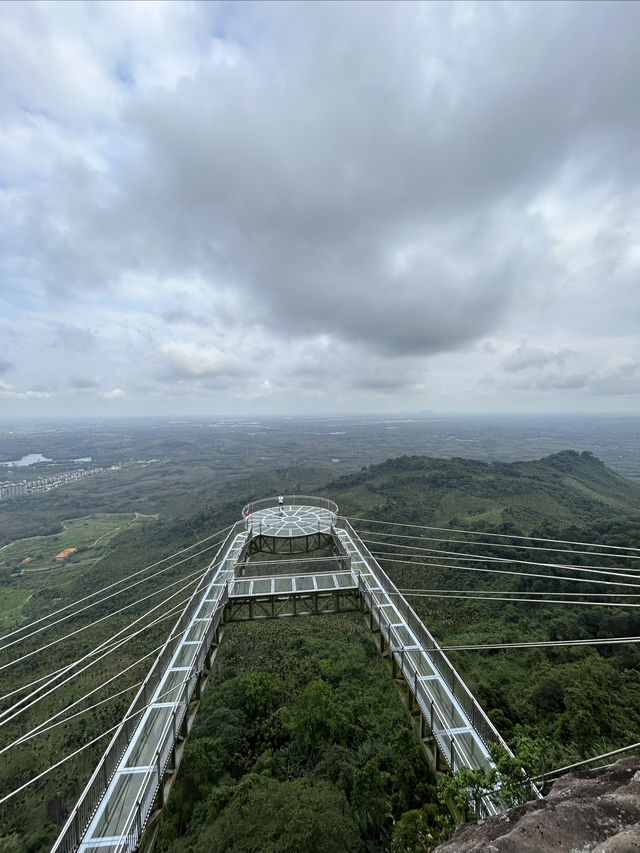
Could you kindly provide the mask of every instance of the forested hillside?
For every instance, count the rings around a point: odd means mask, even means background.
[[[530,534],[588,527],[605,532],[616,522],[635,522],[640,536],[640,485],[615,473],[589,452],[564,451],[533,462],[487,463],[461,458],[446,460],[415,456],[403,456],[340,478],[329,485],[330,494],[338,500],[342,512],[347,515],[485,530]]]
[[[184,769],[162,829],[161,850],[366,850],[423,851],[432,849],[448,830],[442,798],[425,768],[421,784],[415,776],[423,762],[399,710],[397,695],[374,690],[366,636],[356,650],[349,639],[338,645],[339,630],[334,620],[234,626],[222,645],[220,673],[201,709],[191,748],[205,763],[196,785],[192,770]],[[582,574],[578,583],[563,564],[619,571],[619,559],[592,555],[579,546],[539,543],[537,537],[640,546],[640,487],[621,478],[592,456],[567,451],[533,463],[486,464],[460,459],[447,461],[413,457],[396,458],[329,483],[329,492],[347,515],[399,524],[354,523],[439,641],[447,646],[531,640],[568,640],[639,635],[640,623],[631,589],[612,597],[609,587],[587,581],[613,575]],[[539,772],[640,740],[640,658],[637,645],[595,646],[449,652],[452,659],[512,746]],[[253,678],[271,698],[259,716],[250,711]],[[426,527],[448,527],[478,531],[475,535],[430,530]],[[482,533],[510,533],[524,538],[487,539]],[[637,559],[624,564],[625,575],[640,568]],[[403,786],[409,760],[411,785]],[[381,723],[394,720],[395,735]],[[502,544],[497,560],[492,541]],[[328,818],[318,823],[317,808]]]
[[[214,537],[193,554],[180,552],[235,521],[256,483],[256,497],[296,488],[333,498],[444,647],[532,641],[575,641],[640,635],[637,552],[621,550],[640,547],[640,487],[618,476],[590,454],[566,451],[535,462],[509,464],[403,456],[330,481],[322,471],[285,468],[213,481],[211,473],[194,469],[193,489],[187,471],[173,471],[157,495],[163,469],[125,470],[124,482],[115,475],[93,491],[83,487],[65,494],[61,502],[35,497],[5,508],[4,517],[13,521],[32,513],[34,532],[53,534],[37,541],[39,563],[30,575],[15,562],[24,550],[3,552],[7,602],[17,595],[6,630],[59,609],[119,579],[154,565],[153,576],[118,599],[119,614],[110,600],[4,652],[0,666],[21,654],[28,657],[0,671],[5,716],[14,714],[12,690],[35,682],[105,641],[175,591],[165,608],[168,616],[86,672],[3,726],[5,745],[51,714],[63,713],[62,725],[5,753],[0,781],[6,793],[117,723],[131,698],[129,691],[74,719],[67,710],[71,702],[127,667],[132,667],[112,685],[73,706],[73,713],[138,682],[174,616],[166,609],[180,606],[219,539]],[[396,691],[363,620],[355,615],[228,626],[218,659],[219,669],[207,688],[161,830],[160,850],[429,850],[446,831],[446,812]],[[515,746],[527,743],[543,771],[640,740],[640,661],[637,644],[453,650],[448,653],[503,735]],[[0,850],[25,853],[47,850],[106,743],[102,740],[6,804],[0,814]],[[45,559],[58,546],[62,519],[110,510],[120,516],[92,516],[76,525],[86,538],[82,550],[54,572]],[[570,543],[601,543],[617,547],[609,552]],[[161,560],[171,554],[181,555],[164,566]]]
[[[640,656],[638,643],[589,646],[560,645],[572,641],[640,636],[640,586],[636,582],[640,568],[640,487],[614,473],[591,454],[566,451],[535,462],[486,464],[459,459],[447,461],[410,457],[391,460],[335,482],[331,490],[344,512],[372,520],[355,522],[362,536],[442,645],[449,646],[551,641],[560,644],[549,648],[452,651],[448,654],[507,740],[524,735],[543,741],[542,769],[550,769],[572,761],[640,741]],[[601,543],[618,549],[588,548],[571,542]],[[452,533],[430,529],[436,527],[478,532]],[[539,541],[539,536],[568,543]],[[382,519],[402,524],[375,524]]]

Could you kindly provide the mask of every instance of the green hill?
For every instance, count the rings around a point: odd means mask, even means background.
[[[363,469],[358,473],[341,477],[329,485],[330,496],[338,501],[342,513],[351,516],[485,530],[516,530],[528,534],[550,526],[555,530],[636,519],[640,520],[640,485],[621,477],[588,452],[580,453],[568,450],[532,462],[490,463],[458,458],[447,460],[414,456],[405,456]]]
[[[414,457],[392,459],[332,482],[329,492],[345,515],[357,519],[354,524],[378,559],[442,646],[524,642],[583,640],[640,636],[640,612],[636,598],[621,597],[639,593],[632,579],[640,570],[640,558],[613,552],[588,553],[582,545],[559,544],[560,553],[538,541],[489,539],[481,532],[508,533],[640,548],[640,486],[616,474],[590,453],[564,451],[533,462],[487,464],[458,458],[448,460]],[[449,652],[451,660],[505,737],[511,740],[523,734],[545,743],[545,769],[637,742],[640,729],[640,651],[637,643],[610,645]],[[473,535],[429,531],[428,526],[479,532]],[[367,523],[366,519],[397,523],[389,526]],[[624,572],[617,579],[606,570]],[[424,590],[441,591],[435,595],[418,592]]]

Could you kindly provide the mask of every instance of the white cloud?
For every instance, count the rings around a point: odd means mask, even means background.
[[[236,358],[226,355],[213,345],[205,346],[190,342],[171,340],[162,345],[161,352],[164,357],[169,372],[177,379],[188,378],[215,377],[223,375],[235,374],[239,372],[239,366]]]
[[[109,391],[101,392],[100,396],[108,400],[121,400],[125,399],[126,395],[124,389],[116,388]]]

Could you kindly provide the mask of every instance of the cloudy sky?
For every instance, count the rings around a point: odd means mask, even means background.
[[[640,3],[297,3],[111,2],[0,2],[0,416],[407,411],[638,412],[640,396]]]

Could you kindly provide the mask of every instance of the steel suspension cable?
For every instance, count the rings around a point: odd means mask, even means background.
[[[60,711],[54,714],[14,741],[0,749],[0,755],[17,745],[49,730],[63,724],[76,717],[131,689],[131,687],[126,688],[118,694],[113,694],[105,699],[74,714],[48,727],[48,725],[70,710],[119,678],[149,658],[157,654],[163,648],[164,642],[130,664],[119,672],[85,694]]]
[[[40,701],[44,698],[72,680],[144,631],[167,618],[181,608],[190,600],[190,596],[172,607],[170,611],[132,634],[128,635],[113,644],[113,639],[119,635],[116,635],[70,666],[74,666],[96,654],[97,651],[104,650],[103,654],[91,661],[79,670],[26,705],[24,703],[40,692],[47,684],[42,685],[30,694],[22,698],[12,707],[0,713],[0,726],[4,725]],[[195,585],[197,578],[153,608],[137,620],[138,621],[165,604],[171,599],[182,593],[187,587]],[[128,625],[117,634],[121,634],[132,626]],[[21,705],[16,711],[12,714],[15,708]]]
[[[552,604],[570,605],[577,606],[590,606],[636,608],[640,607],[640,603],[616,602],[591,601],[550,599],[530,598],[526,597],[514,598],[505,598],[501,596],[481,595],[461,595],[449,593],[435,593],[408,592],[404,591],[402,594],[406,597],[437,598],[446,598],[471,601],[511,601],[521,603]]]
[[[371,555],[388,562],[397,563],[411,567],[438,568],[446,569],[450,571],[464,571],[482,573],[510,575],[518,577],[531,577],[549,580],[563,580],[575,583],[583,583],[636,588],[640,588],[640,583],[630,583],[619,581],[608,581],[597,579],[590,579],[557,575],[550,575],[538,573],[481,567],[464,566],[441,563],[427,563],[390,557],[385,553],[375,552]]]
[[[461,590],[442,588],[399,588],[398,591],[404,595],[422,593],[426,594],[433,593],[455,593],[467,595],[473,597],[477,594],[489,594],[493,592],[502,596],[514,596],[524,594],[525,591],[513,590],[467,589]],[[595,593],[568,591],[561,592],[555,591],[534,591],[526,590],[527,596],[560,596],[558,595],[569,596],[610,597],[621,598],[640,598],[640,593],[609,593],[599,592]]]
[[[0,702],[4,701],[27,689],[31,688],[42,682],[49,682],[54,679],[71,670],[88,658],[106,648],[115,641],[117,637],[151,614],[166,602],[166,600],[151,608],[126,625],[116,634],[111,636],[83,656],[56,670],[39,677],[7,693],[0,697]],[[23,700],[16,700],[19,702]]]
[[[533,641],[510,643],[461,644],[451,644],[439,646],[442,651],[476,651],[499,650],[522,648],[539,648],[573,646],[611,645],[640,643],[640,636],[625,637],[548,641]]]
[[[530,777],[528,781],[546,780],[548,776],[564,773],[566,771],[606,758],[634,749],[640,749],[640,742],[624,747],[565,766],[545,773]]]
[[[147,704],[136,710],[134,714],[127,715],[117,724],[111,727],[43,771],[17,788],[0,798],[0,805],[7,801],[33,784],[41,779],[50,772],[70,760],[89,747],[93,745],[108,735],[117,730],[130,719],[134,718],[141,710],[145,710],[188,682],[188,678],[185,678],[182,682],[172,687],[156,698],[154,701]]]
[[[461,558],[475,562],[485,562],[522,565],[543,568],[563,569],[578,572],[630,578],[636,578],[640,576],[640,570],[628,573],[605,567],[574,566],[569,564],[549,563],[494,556],[480,556],[470,555],[463,552],[455,552],[438,549],[422,548],[414,548],[422,553],[405,555],[410,556],[428,557],[431,552],[439,559],[451,560]],[[362,539],[367,545],[371,544],[387,546],[387,543],[376,540]],[[411,546],[396,545],[397,548],[410,548]],[[375,552],[379,554],[386,554],[389,552]]]
[[[384,521],[373,519],[354,517],[346,521],[359,521],[367,523],[379,524],[431,531],[462,533],[477,536],[495,537],[530,541],[547,542],[582,546],[595,548],[614,549],[618,548],[622,551],[636,552],[640,556],[640,547],[616,546],[605,544],[540,537],[511,534],[495,533],[484,531],[474,531],[461,529],[412,524],[404,522]]]
[[[41,734],[47,733],[99,707],[120,697],[134,689],[141,686],[144,682],[141,680],[123,689],[116,693],[112,694],[97,702],[75,713],[65,717],[65,719],[54,722],[50,725],[45,725],[51,720],[55,719],[55,716],[43,722],[40,728],[35,728],[21,737],[11,743],[0,749],[0,755],[31,740]],[[65,713],[65,711],[59,713]]]
[[[393,538],[416,540],[423,542],[451,543],[481,545],[490,548],[507,548],[512,549],[581,555],[607,557],[626,560],[639,560],[640,556],[635,554],[612,553],[613,554],[582,550],[567,549],[510,543],[486,542],[475,539],[462,539],[435,537],[413,534],[403,534],[378,530],[374,531],[366,530],[359,530],[358,534],[362,538],[363,534]]]
[[[144,578],[97,601],[91,603],[80,609],[68,614],[53,622],[42,625],[38,628],[30,633],[15,639],[3,646],[0,646],[0,652],[17,644],[60,623],[121,594],[164,573],[197,557],[216,547],[220,543],[216,542],[197,552],[164,568],[152,575]]]
[[[0,672],[17,664],[93,627],[138,605],[142,602],[166,591],[190,578],[200,578],[206,571],[206,569],[201,568],[180,579],[168,585],[132,602],[93,621],[79,628],[29,652],[4,664],[0,665]]]
[[[179,556],[211,539],[228,532],[235,525],[231,525],[162,559],[95,591],[80,599],[41,617],[8,633],[0,638],[0,642],[40,623],[52,616],[70,609],[110,589],[160,565],[167,561]],[[78,610],[71,615],[82,611]],[[215,547],[215,543],[209,547]],[[177,565],[185,561],[180,561]]]

